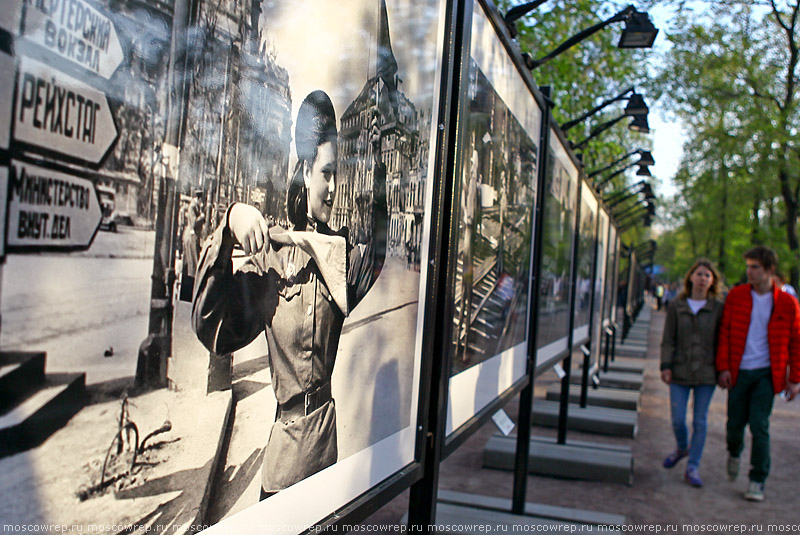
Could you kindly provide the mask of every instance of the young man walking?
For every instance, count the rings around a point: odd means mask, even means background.
[[[744,254],[748,283],[732,288],[725,303],[719,337],[716,363],[719,387],[729,390],[726,434],[728,451],[727,474],[732,481],[737,477],[739,469],[739,457],[743,449],[745,426],[749,424],[752,437],[750,483],[744,497],[748,500],[761,502],[764,498],[764,485],[770,466],[769,420],[775,394],[786,391],[788,401],[800,394],[800,308],[797,301],[772,282],[777,266],[777,256],[773,250],[759,245]]]

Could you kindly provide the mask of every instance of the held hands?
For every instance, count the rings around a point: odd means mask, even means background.
[[[669,384],[671,383],[672,375],[672,370],[666,369],[661,371],[661,379],[665,384]]]
[[[800,383],[787,382],[787,386],[785,391],[786,395],[786,401],[791,401],[800,394]]]
[[[228,215],[228,220],[227,225],[233,237],[248,256],[256,253],[269,244],[268,225],[260,211],[254,207],[243,203],[237,203],[232,206]]]
[[[730,371],[727,370],[720,373],[718,377],[718,384],[721,388],[725,389],[729,389],[732,385],[732,381]]]

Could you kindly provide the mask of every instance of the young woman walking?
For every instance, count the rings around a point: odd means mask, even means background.
[[[669,303],[661,347],[661,378],[670,388],[671,421],[678,447],[663,460],[664,468],[672,468],[684,457],[689,456],[685,477],[686,483],[700,488],[703,484],[698,471],[706,437],[708,409],[714,392],[716,381],[715,359],[717,338],[723,307],[721,300],[719,275],[711,262],[703,258],[696,260],[684,279],[683,289],[678,296]],[[686,414],[689,397],[693,391],[693,431],[690,443],[686,422]]]

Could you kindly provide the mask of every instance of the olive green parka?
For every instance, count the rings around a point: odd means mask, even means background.
[[[672,383],[690,386],[716,384],[716,373],[715,362],[717,341],[724,303],[709,296],[705,305],[694,315],[685,298],[674,298],[668,306],[661,347],[661,370],[672,370]]]

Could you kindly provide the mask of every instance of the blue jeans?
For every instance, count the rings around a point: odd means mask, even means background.
[[[702,455],[706,438],[708,409],[715,389],[715,385],[700,385],[690,386],[674,384],[670,384],[670,400],[672,427],[677,441],[678,449],[683,450],[689,449],[688,468],[698,469]],[[691,448],[689,446],[688,432],[686,424],[686,414],[689,396],[692,389],[694,392]]]

